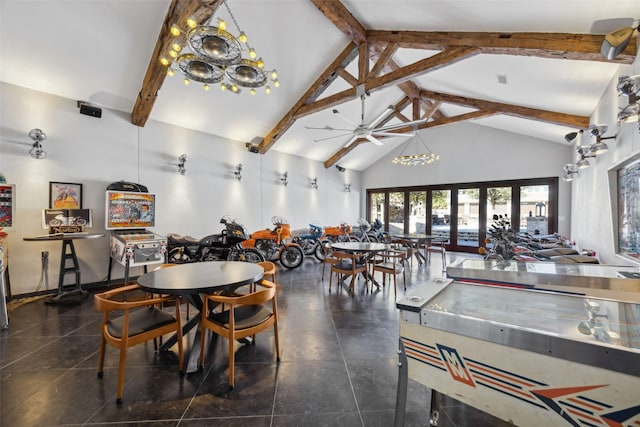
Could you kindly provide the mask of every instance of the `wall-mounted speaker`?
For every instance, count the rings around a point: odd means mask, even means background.
[[[101,118],[102,114],[102,109],[98,107],[92,106],[86,103],[79,101],[78,102],[78,106],[80,110],[80,114],[87,115],[92,117]]]

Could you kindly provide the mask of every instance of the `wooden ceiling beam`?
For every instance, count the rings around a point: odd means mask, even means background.
[[[366,38],[367,32],[365,28],[349,11],[342,3],[340,0],[310,0],[328,20],[329,19],[332,23],[354,43],[359,45],[366,42]]]
[[[605,35],[557,33],[533,33],[529,32],[515,33],[483,32],[431,32],[409,31],[388,31],[368,30],[366,35],[368,43],[395,43],[402,48],[437,50],[442,50],[454,47],[474,47],[480,49],[483,54],[503,54],[546,58],[611,62],[630,64],[634,62],[637,49],[637,38],[633,38],[623,52],[613,60],[608,60],[599,52]]]
[[[443,119],[435,120],[431,121],[419,126],[421,129],[437,127],[465,121],[482,118],[494,115],[497,113],[495,111],[487,110],[479,110],[455,116],[447,117]]]
[[[580,116],[519,106],[470,98],[466,97],[434,92],[426,90],[421,91],[423,97],[434,100],[446,103],[450,103],[494,112],[527,119],[540,121],[578,128],[587,128],[589,125],[589,117],[585,116]]]
[[[171,43],[175,38],[170,31],[171,26],[176,23],[185,23],[188,17],[194,17],[199,24],[206,22],[215,12],[224,0],[172,0],[164,20],[144,77],[142,85],[131,114],[131,123],[142,128],[150,116],[159,91],[167,75],[167,67],[160,63],[160,58],[168,52]]]
[[[259,144],[258,151],[262,154],[266,153],[280,137],[285,132],[286,132],[295,121],[299,110],[303,108],[308,103],[313,103],[340,74],[335,70],[341,69],[345,69],[355,58],[358,53],[358,46],[353,43],[349,43],[343,50],[315,81],[296,103],[283,117],[278,123],[265,137]],[[353,91],[355,98],[355,87]]]

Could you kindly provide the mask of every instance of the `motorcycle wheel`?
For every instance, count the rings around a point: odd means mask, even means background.
[[[315,246],[314,253],[315,258],[320,261],[323,262],[325,258],[325,254],[323,245],[321,242],[317,242]]]
[[[369,241],[373,243],[379,243],[379,240],[375,234],[367,234]]]
[[[237,250],[231,250],[227,259],[230,261],[241,261],[245,262],[256,263],[265,261],[264,255],[259,251],[255,249],[250,248],[239,251]]]
[[[181,264],[188,263],[192,261],[190,257],[185,253],[178,248],[175,248],[170,250],[167,260],[168,260],[168,263]]]
[[[279,260],[282,265],[286,268],[291,269],[299,267],[302,264],[304,256],[303,251],[299,247],[295,246],[285,246],[281,252]]]

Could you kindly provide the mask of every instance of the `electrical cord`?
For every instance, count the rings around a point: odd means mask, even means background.
[[[42,251],[41,262],[41,274],[39,282],[36,287],[35,292],[39,292],[44,282],[46,290],[50,289],[49,288],[48,271],[48,251]]]

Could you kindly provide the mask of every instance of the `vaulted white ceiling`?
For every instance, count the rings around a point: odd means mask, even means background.
[[[170,2],[166,0],[0,0],[0,81],[131,113],[133,108]],[[282,85],[269,95],[260,92],[253,97],[246,91],[239,95],[213,89],[205,93],[199,84],[183,85],[178,75],[164,81],[150,115],[151,119],[237,140],[243,144],[257,137],[263,138],[271,131],[350,41],[310,0],[227,0],[230,8],[268,68],[277,68]],[[640,3],[636,0],[497,0],[491,1],[463,0],[342,0],[344,7],[368,30],[475,32],[526,32],[604,34],[640,18]],[[419,87],[429,91],[579,116],[589,116],[612,79],[627,67],[613,62],[539,58],[523,55],[479,54],[412,79]],[[329,109],[299,118],[275,143],[271,149],[325,162],[345,144],[348,137],[313,142],[334,135],[329,131],[308,129],[304,126],[345,128],[345,122]],[[560,143],[572,127],[498,114],[473,120],[477,124]],[[362,170],[403,142],[402,138],[390,138],[381,146],[363,142],[338,162],[349,169]],[[397,102],[405,95],[396,86],[371,93],[366,100],[365,122],[377,117],[387,106]],[[433,51],[400,48],[393,57],[398,66],[408,65],[437,53]],[[360,122],[360,100],[356,98],[336,107],[349,121]],[[439,110],[447,117],[474,110],[443,102]],[[351,86],[339,77],[321,96],[332,95]],[[357,60],[346,69],[358,76]],[[216,15],[231,21],[222,6]],[[499,76],[506,77],[506,84],[499,83]],[[411,105],[404,114],[411,119]]]

